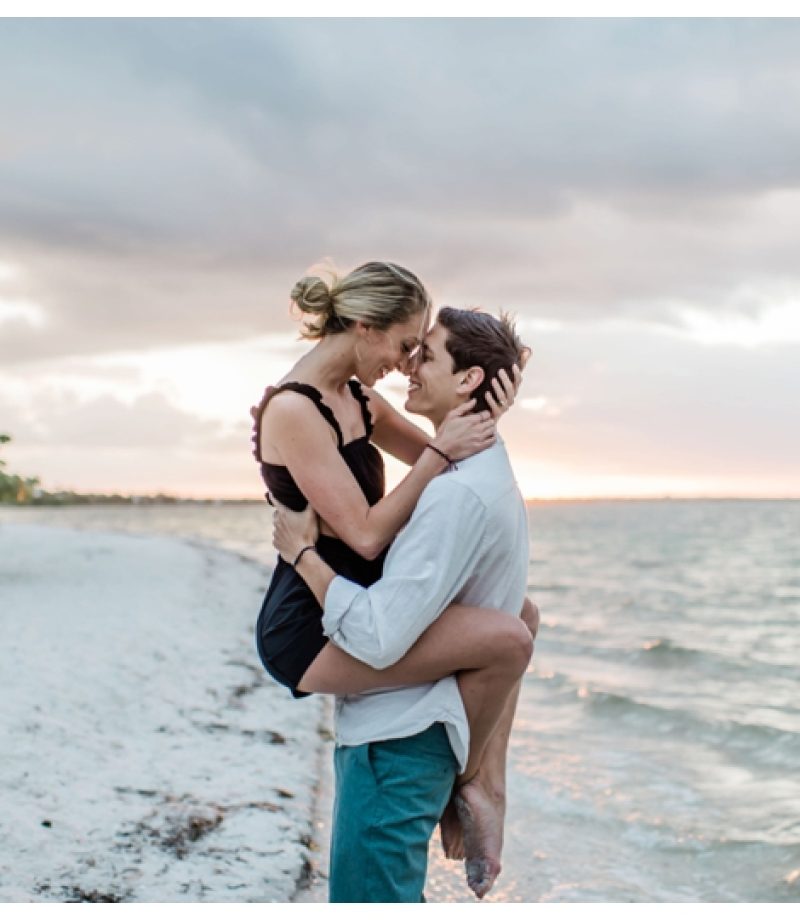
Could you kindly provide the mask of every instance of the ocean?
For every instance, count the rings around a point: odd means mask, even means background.
[[[540,606],[542,622],[533,663],[524,683],[510,748],[509,803],[503,873],[488,901],[770,902],[800,900],[800,501],[673,501],[535,503],[530,506],[531,557],[528,594]],[[270,511],[265,504],[224,504],[0,509],[0,523],[22,521],[104,530],[169,534],[210,543],[271,564]],[[458,865],[445,861],[433,846],[428,892],[433,901],[471,901]]]

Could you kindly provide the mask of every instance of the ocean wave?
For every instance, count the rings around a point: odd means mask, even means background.
[[[654,660],[670,662],[686,663],[717,658],[726,662],[731,661],[717,654],[702,650],[685,646],[668,638],[658,638],[647,641],[643,645],[630,653],[631,658],[650,662]]]
[[[621,719],[639,730],[645,729],[658,734],[670,733],[678,737],[723,747],[728,751],[746,755],[747,759],[762,765],[793,768],[800,760],[800,734],[762,723],[730,719],[717,719],[709,715],[638,699],[621,693],[578,687],[575,693],[582,702],[601,717],[607,715],[617,721]]]
[[[627,661],[648,666],[686,668],[693,668],[698,673],[723,677],[727,680],[740,681],[746,679],[757,681],[786,680],[800,681],[800,668],[793,664],[785,664],[767,656],[762,657],[755,654],[744,656],[735,653],[692,647],[665,637],[646,640],[641,647],[628,652],[625,657]]]
[[[576,587],[574,585],[559,583],[551,583],[544,582],[540,583],[529,583],[527,586],[528,593],[535,599],[536,595],[544,593],[565,593]]]
[[[661,637],[645,641],[641,646],[627,652],[626,657],[628,661],[639,662],[648,665],[689,667],[687,666],[700,666],[703,670],[716,672],[725,671],[751,672],[754,664],[766,676],[774,671],[774,667],[770,662],[767,666],[757,662],[745,662],[740,657],[715,651],[688,646],[669,638]]]
[[[540,685],[549,705],[573,707],[577,702],[591,719],[611,720],[619,731],[634,733],[642,739],[646,737],[659,738],[667,735],[686,741],[719,747],[749,765],[753,764],[784,769],[800,762],[800,732],[758,720],[758,713],[752,712],[756,719],[723,717],[700,711],[697,697],[690,694],[672,697],[667,701],[647,699],[621,688],[607,690],[571,673],[551,666],[546,661],[535,666],[533,680]],[[766,717],[795,716],[794,710],[778,708]]]
[[[545,617],[537,642],[537,655],[540,660],[551,654],[605,661],[651,669],[689,670],[696,676],[710,676],[725,682],[749,680],[761,686],[774,680],[800,681],[800,669],[789,655],[786,663],[778,661],[775,654],[760,655],[755,650],[745,656],[731,652],[693,647],[663,636],[638,641],[634,646],[627,638],[615,644],[600,645],[597,640],[602,638],[596,628],[564,625],[553,622]]]

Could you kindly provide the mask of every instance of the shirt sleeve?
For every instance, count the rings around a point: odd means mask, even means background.
[[[394,542],[385,561],[382,578],[368,589],[337,575],[328,588],[322,622],[325,634],[345,652],[377,669],[383,669],[397,662],[461,590],[472,572],[485,529],[486,511],[481,501],[469,488],[444,477],[428,485],[407,525]]]

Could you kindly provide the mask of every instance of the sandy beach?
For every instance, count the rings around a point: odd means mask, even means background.
[[[292,901],[310,884],[318,857],[312,837],[313,811],[321,757],[328,753],[325,702],[314,697],[297,704],[261,671],[254,648],[252,630],[267,576],[266,567],[227,552],[170,538],[99,534],[28,525],[0,525],[0,615],[3,622],[0,785],[4,815],[0,836],[0,901],[29,901]]]
[[[5,627],[0,666],[0,902],[106,900],[186,902],[324,902],[331,809],[330,703],[323,699],[294,700],[261,670],[251,632],[267,578],[264,507],[170,505],[152,508],[0,509],[0,616]],[[696,503],[541,505],[531,509],[532,526],[541,537],[530,579],[544,616],[532,670],[524,683],[509,749],[509,805],[503,873],[487,902],[797,902],[798,869],[797,574],[795,551],[799,503]],[[474,903],[459,864],[444,860],[435,834],[425,894],[431,902]]]

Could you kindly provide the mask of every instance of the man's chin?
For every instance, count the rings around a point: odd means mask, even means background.
[[[416,414],[425,414],[417,398],[416,400],[416,393],[410,393],[407,397],[404,407],[406,411]]]

